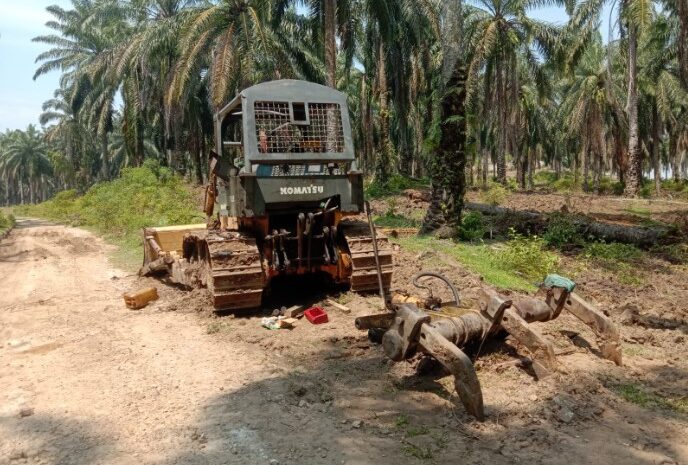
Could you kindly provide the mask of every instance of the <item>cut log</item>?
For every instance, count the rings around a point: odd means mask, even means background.
[[[635,245],[646,248],[658,244],[678,243],[681,239],[676,229],[669,226],[658,225],[648,226],[630,226],[618,224],[600,222],[584,215],[572,214],[566,214],[574,224],[576,224],[582,237],[591,237],[609,242],[617,242]],[[514,228],[517,232],[529,234],[542,234],[546,232],[549,221],[555,215],[560,215],[564,213],[551,213],[547,214],[538,212],[514,210],[498,206],[475,203],[468,203],[464,206],[467,210],[476,211],[486,216],[500,219],[492,222],[499,232],[506,232],[510,228]]]

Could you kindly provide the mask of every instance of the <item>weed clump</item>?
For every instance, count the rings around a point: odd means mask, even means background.
[[[482,191],[480,197],[483,202],[495,206],[503,204],[506,200],[508,195],[507,189],[502,185],[498,183],[491,183],[487,190]]]
[[[614,391],[625,400],[644,408],[657,408],[684,413],[688,413],[688,398],[667,398],[647,391],[639,386],[632,384],[620,384],[613,387]]]
[[[0,212],[0,234],[2,234],[6,231],[12,228],[15,222],[15,217],[11,214],[6,214],[1,211]]]
[[[619,281],[624,284],[633,285],[638,285],[643,283],[641,277],[637,272],[637,268],[636,263],[640,261],[643,257],[643,252],[633,245],[618,243],[595,242],[586,244],[583,254],[584,257],[601,267],[616,274]]]
[[[506,244],[502,252],[502,258],[505,264],[528,280],[539,280],[543,278],[547,275],[556,271],[559,264],[559,257],[555,254],[546,250],[546,245],[544,240],[536,236],[525,236],[517,233],[512,229],[510,233],[510,239]]]
[[[485,235],[486,229],[482,214],[479,212],[472,211],[463,216],[460,228],[459,229],[459,238],[466,241],[474,241],[482,239]]]
[[[546,244],[551,247],[560,248],[567,246],[579,246],[583,245],[584,241],[581,231],[580,225],[572,216],[561,213],[555,213],[550,216],[545,233],[543,234],[543,238]]]

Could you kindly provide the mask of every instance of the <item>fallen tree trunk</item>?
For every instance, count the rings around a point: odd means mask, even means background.
[[[600,222],[584,215],[556,212],[547,214],[538,212],[514,210],[498,206],[475,203],[466,203],[465,209],[478,212],[493,219],[492,224],[498,232],[507,232],[509,228],[513,228],[520,233],[544,235],[551,218],[564,216],[577,227],[578,233],[585,238],[591,237],[600,240],[630,244],[646,248],[654,245],[680,242],[681,238],[676,229],[669,226],[658,225],[648,226],[630,226],[618,224]]]

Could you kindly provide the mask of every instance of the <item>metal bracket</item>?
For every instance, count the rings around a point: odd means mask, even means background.
[[[422,324],[430,322],[430,316],[414,305],[410,304],[403,304],[397,307],[394,321],[383,337],[382,342],[384,352],[389,358],[395,361],[400,361],[408,358],[414,354],[416,350],[420,328]]]

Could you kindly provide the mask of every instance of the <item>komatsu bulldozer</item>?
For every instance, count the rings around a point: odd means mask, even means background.
[[[207,223],[143,229],[144,262],[140,275],[166,274],[171,281],[187,287],[208,287],[216,310],[234,310],[260,307],[264,291],[276,276],[325,272],[336,283],[348,286],[354,291],[375,291],[390,288],[392,273],[392,252],[386,237],[377,236],[374,244],[369,225],[355,217],[364,212],[363,174],[357,169],[346,96],[336,90],[318,84],[294,80],[279,80],[259,84],[244,90],[214,115],[215,151],[209,155],[209,181],[204,199]]]

